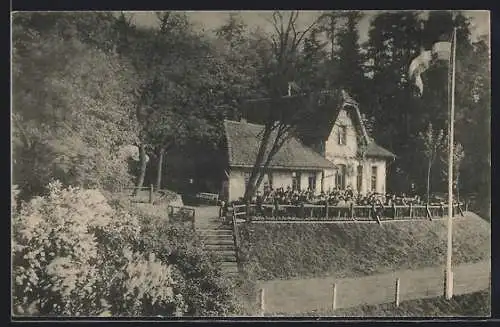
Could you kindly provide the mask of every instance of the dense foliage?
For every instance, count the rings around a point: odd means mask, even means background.
[[[85,316],[108,315],[118,316],[227,315],[237,312],[238,307],[233,296],[231,283],[222,276],[219,268],[212,263],[213,259],[208,256],[189,229],[183,226],[167,226],[156,218],[138,217],[124,210],[111,207],[99,191],[73,188],[62,188],[60,183],[50,183],[48,194],[43,197],[37,197],[22,205],[13,217],[13,305],[15,314],[40,315],[70,315]]]

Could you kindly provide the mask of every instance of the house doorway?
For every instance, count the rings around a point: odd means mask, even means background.
[[[344,190],[346,186],[346,165],[342,164],[337,164],[338,168],[336,174],[336,185],[338,189]]]

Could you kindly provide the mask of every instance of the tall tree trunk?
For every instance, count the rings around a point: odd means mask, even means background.
[[[138,178],[137,177],[136,187],[134,190],[133,195],[136,196],[140,187],[142,187],[144,182],[146,171],[147,166],[146,153],[145,145],[141,144],[139,147],[140,170]]]
[[[270,124],[266,124],[261,142],[254,166],[253,166],[251,174],[247,185],[245,189],[244,200],[250,200],[256,190],[255,185],[259,175],[259,171],[262,167],[262,165],[272,131]]]
[[[431,170],[432,162],[430,159],[428,163],[427,176],[427,194],[426,199],[428,204],[429,203],[430,191],[430,180]]]
[[[256,175],[256,180],[253,185],[249,183],[250,188],[249,189],[249,193],[245,195],[245,200],[250,200],[254,195],[260,186],[263,180],[265,174],[268,169],[270,163],[272,159],[282,146],[287,139],[287,138],[284,134],[284,130],[280,129],[277,133],[276,137],[273,142],[273,144],[265,160],[264,164],[259,166]]]
[[[160,148],[158,155],[158,164],[157,171],[156,186],[156,190],[159,190],[161,187],[162,174],[163,162],[165,152],[166,152],[164,148]]]

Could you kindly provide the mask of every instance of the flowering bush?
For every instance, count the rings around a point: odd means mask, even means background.
[[[184,295],[186,315],[193,316],[224,316],[241,313],[241,307],[235,292],[235,284],[224,275],[217,263],[217,259],[203,248],[203,244],[190,227],[183,225],[171,225],[160,219],[149,217],[141,217],[144,224],[142,230],[142,235],[138,248],[146,248],[155,253],[162,262],[167,262],[175,266],[178,272],[173,276],[176,283],[174,288]]]
[[[27,203],[23,203],[18,213],[13,214],[13,293],[14,314],[63,315],[129,315],[160,314],[164,315],[181,314],[185,311],[182,295],[175,292],[175,283],[171,266],[155,259],[154,255],[148,253],[128,250],[127,244],[134,244],[140,235],[140,225],[136,218],[128,213],[116,211],[110,207],[100,192],[73,188],[62,189],[60,182],[49,183],[49,191],[47,196],[34,198]]]

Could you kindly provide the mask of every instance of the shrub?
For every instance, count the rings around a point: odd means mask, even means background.
[[[127,245],[136,243],[140,233],[140,225],[135,217],[125,212],[117,212],[110,207],[99,191],[85,191],[75,188],[62,189],[60,182],[50,183],[48,196],[34,198],[28,203],[23,203],[18,213],[13,213],[13,246],[14,314],[63,315],[92,315],[109,314],[113,315],[182,314],[184,310],[183,297],[176,291],[172,266],[156,260],[154,256],[146,251],[132,251],[127,249]]]
[[[217,263],[217,258],[205,250],[202,243],[188,224],[169,224],[164,220],[153,217],[142,216],[143,229],[138,248],[142,250],[146,248],[157,254],[159,260],[170,263],[176,267],[179,274],[174,277],[176,284],[175,288],[179,293],[184,295],[186,310],[185,314],[191,316],[224,316],[241,312],[241,308],[234,292],[234,283],[222,274],[221,270]]]

